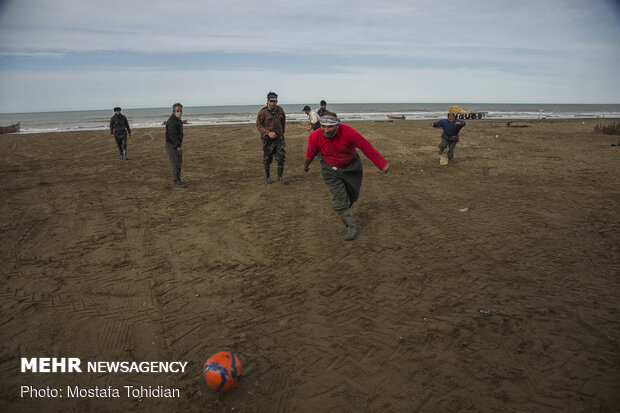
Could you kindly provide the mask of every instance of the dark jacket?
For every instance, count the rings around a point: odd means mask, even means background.
[[[166,142],[171,144],[178,148],[182,146],[183,134],[183,125],[181,119],[177,118],[173,113],[166,122]]]
[[[465,126],[465,122],[461,120],[456,120],[452,123],[447,119],[443,119],[433,123],[433,127],[437,128],[440,127],[444,130],[441,136],[442,140],[453,141],[459,142],[459,131]]]
[[[122,136],[127,133],[131,134],[130,126],[126,117],[122,114],[117,115],[115,114],[110,120],[110,133],[118,136]]]
[[[270,112],[267,106],[264,106],[257,114],[256,126],[262,137],[267,137],[269,132],[275,132],[276,137],[283,136],[285,132],[286,117],[284,111],[280,106],[276,106],[276,114],[274,115]]]

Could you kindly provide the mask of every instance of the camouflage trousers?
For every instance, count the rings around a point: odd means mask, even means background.
[[[125,135],[114,135],[114,137],[120,153],[122,156],[126,154],[127,144],[127,134],[123,134]]]
[[[266,137],[261,138],[263,150],[263,163],[266,168],[271,164],[274,156],[278,165],[284,165],[286,158],[286,154],[285,149],[286,145],[284,136],[280,136],[273,139]]]
[[[349,209],[358,199],[360,193],[363,175],[363,168],[361,160],[357,152],[350,163],[344,167],[340,168],[333,167],[321,160],[321,173],[325,183],[332,195],[332,208],[340,215],[346,213]]]
[[[454,149],[457,143],[457,141],[450,141],[443,139],[442,139],[440,145],[439,143],[440,155],[448,146],[448,153],[447,155],[449,160],[453,159],[454,155]]]

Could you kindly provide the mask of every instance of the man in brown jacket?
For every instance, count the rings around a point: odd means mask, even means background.
[[[270,165],[275,155],[277,165],[278,181],[284,184],[288,183],[283,177],[284,164],[286,156],[285,149],[285,136],[284,138],[286,117],[283,109],[277,105],[277,101],[278,95],[272,91],[267,96],[267,105],[258,111],[257,115],[256,126],[261,135],[263,151],[263,163],[265,168],[266,180],[267,184],[271,184],[270,171]]]

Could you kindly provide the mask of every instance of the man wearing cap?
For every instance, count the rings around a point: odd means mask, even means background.
[[[327,111],[326,105],[326,101],[325,100],[321,100],[320,102],[320,106],[316,111],[319,117],[324,115]]]
[[[284,138],[286,117],[283,109],[277,105],[278,95],[273,92],[269,92],[267,96],[267,105],[260,109],[257,115],[256,126],[261,135],[263,151],[263,162],[265,170],[267,184],[271,184],[270,171],[270,165],[275,155],[277,165],[278,181],[284,184],[287,183],[283,176],[284,165],[286,156],[285,149],[285,136]]]
[[[368,157],[383,174],[387,173],[389,169],[389,163],[362,135],[353,128],[344,124],[340,124],[336,114],[329,112],[320,117],[320,128],[309,135],[306,155],[302,167],[303,171],[308,172],[310,164],[316,155],[321,153],[321,170],[324,181],[332,195],[332,207],[341,217],[348,230],[344,240],[352,240],[356,238],[358,233],[352,213],[350,209],[359,196],[363,175],[362,162],[356,150],[357,147]]]
[[[310,106],[305,105],[302,111],[307,115],[308,115],[310,122],[310,127],[307,128],[307,131],[320,129],[320,126],[319,117],[316,111],[311,110]]]
[[[131,134],[130,126],[127,119],[121,112],[121,107],[115,107],[114,110],[115,113],[110,120],[110,132],[114,137],[116,141],[121,157],[121,159],[126,160],[128,159],[126,154],[127,146],[127,134]]]

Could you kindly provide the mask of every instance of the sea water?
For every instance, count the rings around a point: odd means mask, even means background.
[[[620,104],[466,104],[456,103],[462,107],[477,112],[486,112],[485,119],[541,119],[620,118]],[[108,110],[91,110],[77,111],[0,114],[0,127],[21,122],[21,133],[34,133],[89,130],[107,130],[113,112],[112,108]],[[370,103],[352,104],[328,104],[328,110],[335,112],[343,122],[388,120],[387,115],[404,115],[407,120],[433,120],[445,117],[448,109],[454,103]],[[240,105],[236,106],[184,106],[183,118],[188,122],[187,127],[202,125],[250,124],[255,122],[257,113],[264,105]],[[137,109],[123,109],[122,113],[128,117],[132,129],[160,127],[172,112],[171,108],[139,108]],[[288,122],[306,121],[308,118],[302,111],[303,106],[310,103],[286,104],[281,105],[285,111]],[[315,104],[312,108],[317,109],[319,105]]]

